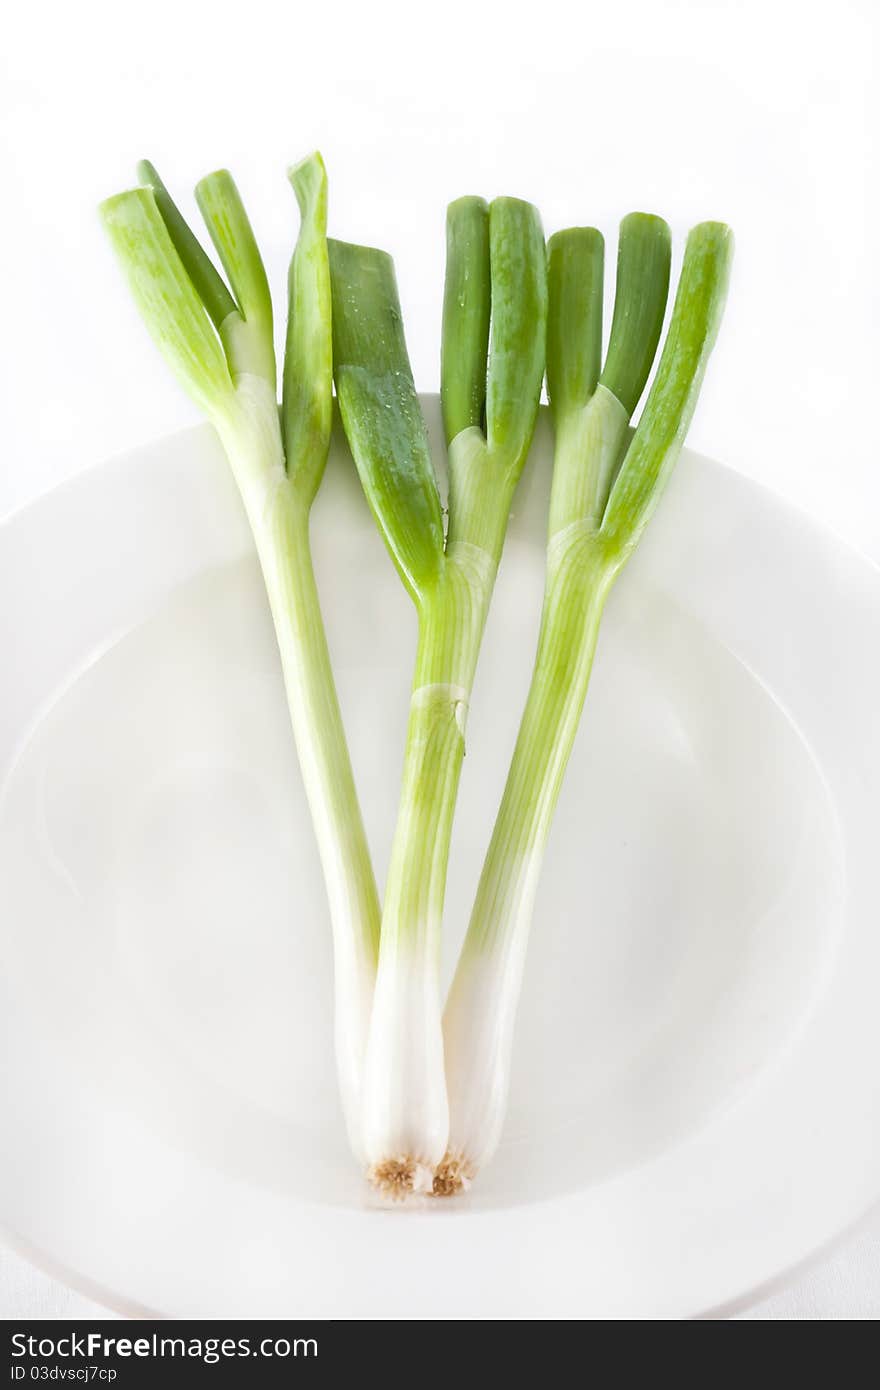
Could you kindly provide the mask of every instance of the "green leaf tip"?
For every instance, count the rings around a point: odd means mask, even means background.
[[[332,312],[329,261],[326,233],[327,215],[327,176],[321,156],[315,152],[287,171],[300,208],[300,227],[288,274],[288,314],[283,379],[281,416],[288,472],[310,504],[315,495],[326,465],[332,425]]]
[[[137,167],[138,176],[144,186],[152,191],[156,206],[183,265],[214,324],[218,329],[238,307],[224,281],[187,223],[154,166],[148,160],[141,160]]]
[[[321,205],[326,219],[327,187],[327,177],[326,168],[320,152],[314,151],[288,168],[287,177],[295,192],[302,217],[307,216],[308,210]]]
[[[141,185],[158,189],[164,189],[164,184],[155,167],[150,161],[143,159],[137,162],[136,171],[138,180]]]
[[[636,212],[625,217],[620,225],[614,310],[606,360],[600,378],[601,384],[615,395],[629,415],[633,413],[649,376],[661,334],[668,295],[671,258],[671,234],[668,224],[659,216]]]
[[[466,428],[483,426],[487,386],[487,364],[490,328],[491,292],[489,225],[489,206],[483,198],[466,196],[453,201],[446,211],[446,265],[441,346],[441,401],[447,444]]]
[[[328,244],[333,306],[333,360],[338,400],[345,430],[367,499],[390,553],[411,596],[419,603],[443,565],[443,521],[425,424],[414,385],[406,346],[393,261],[381,250],[330,240]]]
[[[390,254],[381,249],[359,245],[329,238],[327,242],[334,304],[339,310],[334,323],[334,362],[338,367],[374,368],[381,372],[391,370],[412,376],[405,344],[394,263]]]
[[[233,176],[227,169],[219,169],[200,179],[195,190],[196,200],[237,302],[236,307],[247,325],[247,332],[235,332],[226,346],[236,370],[250,372],[267,378],[275,386],[272,302],[266,272],[252,227]]]
[[[735,239],[731,226],[719,221],[706,221],[695,226],[688,235],[685,252],[685,263],[688,267],[689,277],[684,292],[703,301],[705,308],[705,337],[702,351],[705,355],[714,346],[723,316],[735,248]]]
[[[670,325],[653,384],[609,498],[601,530],[609,555],[621,562],[634,549],[656,505],[679,454],[692,418],[709,357],[717,337],[725,303],[733,252],[733,238],[730,228],[719,222],[705,222],[693,228],[688,237]]]
[[[232,384],[223,350],[157,204],[155,193],[151,187],[140,187],[109,197],[98,210],[138,308],[153,338],[186,389],[207,414],[214,416],[225,408],[232,394]]]
[[[513,197],[494,198],[489,209],[491,292],[491,318],[486,407],[486,429],[489,448],[506,457],[512,477],[517,478],[522,470],[535,427],[546,358],[547,289],[547,256],[540,216],[535,206]]]
[[[548,242],[548,297],[547,372],[548,394],[554,417],[560,419],[569,412],[584,407],[597,386],[601,364],[604,266],[604,238],[596,228],[572,227],[555,233]]]
[[[481,222],[489,213],[489,202],[480,195],[462,195],[450,203],[447,208],[447,226],[450,223],[455,224],[460,220],[465,221],[475,215]]]
[[[447,253],[441,364],[441,399],[447,444],[466,428],[484,428],[489,449],[501,460],[514,483],[521,472],[533,435],[545,363],[547,299],[547,267],[542,225],[536,208],[521,199],[500,196],[488,204],[481,197],[467,196],[450,203],[447,213]]]

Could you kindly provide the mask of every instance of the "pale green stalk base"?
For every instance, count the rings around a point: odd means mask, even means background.
[[[611,391],[599,385],[585,406],[572,408],[558,425],[544,604],[534,673],[504,793],[478,888],[469,927],[443,1018],[445,1064],[450,1120],[448,1151],[435,1173],[434,1194],[449,1195],[466,1185],[495,1149],[500,1136],[506,1106],[513,1032],[534,902],[546,841],[585,699],[603,606],[617,569],[598,536],[605,501],[626,444],[629,415]]]
[[[450,543],[439,583],[420,614],[419,637],[410,709],[399,818],[400,832],[392,852],[383,917],[383,937],[387,931],[389,947],[396,944],[402,923],[417,943],[437,904],[442,904],[446,854],[462,758],[467,715],[477,658],[495,576],[495,565],[487,552],[465,542]]]
[[[438,578],[424,594],[419,607],[419,639],[405,755],[401,800],[384,901],[378,970],[364,1081],[364,1132],[370,1176],[378,1188],[396,1195],[414,1190],[433,1190],[434,1171],[447,1149],[449,1119],[444,1058],[440,980],[441,928],[451,833],[465,743],[466,719],[479,651],[501,553],[514,483],[502,457],[491,453],[480,430],[467,427],[449,445],[450,514],[453,519]]]
[[[599,384],[586,406],[569,411],[557,424],[556,460],[549,518],[550,547],[558,547],[573,525],[588,533],[599,530],[608,495],[625,447],[630,416],[611,391]],[[586,459],[591,466],[583,466]]]
[[[535,670],[504,794],[478,887],[470,926],[443,1017],[450,1121],[448,1152],[434,1179],[436,1195],[449,1195],[469,1181],[498,1145],[506,1109],[512,1039],[535,896],[549,830],[585,700],[604,603],[612,576],[596,563],[595,552],[584,536],[572,536],[555,557],[554,570],[548,581]]]
[[[519,874],[529,874],[536,856],[542,856],[584,703],[605,601],[612,577],[597,564],[589,543],[574,537],[556,561],[554,576],[549,580],[534,674],[500,811],[480,882],[474,912],[475,931],[468,936],[468,950],[493,950],[497,935],[519,894],[508,872],[508,865],[517,864]]]
[[[408,728],[400,805],[385,894],[378,971],[364,1082],[364,1137],[371,1181],[392,1196],[431,1188],[435,1166],[447,1149],[448,1121],[441,1022],[440,963],[441,924],[451,833],[465,743],[466,718],[477,659],[496,572],[495,559],[477,546],[460,540],[449,544],[440,578],[420,611],[418,648]]]

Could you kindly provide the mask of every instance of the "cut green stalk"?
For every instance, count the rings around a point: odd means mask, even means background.
[[[489,346],[491,307],[491,270],[488,208],[484,200],[476,197],[464,197],[448,208],[446,227],[447,256],[441,348],[442,407],[446,439],[450,440],[470,426],[482,427],[484,423],[486,391],[486,368]]]
[[[441,507],[424,424],[408,361],[392,262],[383,252],[331,242],[330,258],[334,309],[334,371],[343,423],[370,506],[417,612],[419,632],[398,819],[384,899],[379,964],[364,1079],[364,1138],[370,1176],[379,1188],[395,1195],[431,1188],[435,1168],[447,1149],[448,1117],[441,1020],[440,935],[450,838],[473,678],[513,496],[531,442],[543,376],[546,314],[546,262],[542,231],[536,209],[515,200],[463,199],[449,207],[442,389],[449,472],[448,528],[444,544]]]
[[[628,421],[646,383],[660,334],[669,276],[669,230],[657,219],[635,216],[625,221],[620,246],[616,309],[604,372],[596,384],[601,295],[596,292],[598,233],[570,231],[550,240],[548,384],[556,435],[545,596],[535,669],[510,769],[444,1020],[450,1123],[449,1153],[437,1176],[435,1190],[445,1194],[466,1183],[494,1154],[503,1125],[516,1011],[535,896],[546,841],[584,703],[604,604],[614,581],[640,538],[683,444],[722,313],[732,251],[731,232],[721,224],[700,224],[689,236],[672,319],[655,380],[634,436],[627,447]]]
[[[378,952],[379,904],[337,699],[311,560],[308,513],[325,468],[330,440],[332,380],[331,307],[326,235],[326,174],[317,153],[294,168],[290,175],[301,209],[301,228],[290,270],[290,310],[281,419],[277,402],[271,300],[261,257],[235,185],[226,170],[210,175],[197,186],[198,201],[232,287],[231,292],[178,211],[153,167],[143,163],[139,171],[147,186],[113,197],[102,205],[102,217],[145,323],[177,376],[214,425],[225,448],[252,529],[276,631],[293,728],[327,888],[334,940],[336,1049],[342,1099],[352,1145],[360,1156],[362,1071]]]
[[[162,221],[179,259],[196,292],[197,299],[202,302],[218,332],[228,316],[238,311],[238,306],[223,279],[184,219],[154,166],[144,159],[137,166],[138,177],[144,188],[151,190]],[[109,220],[117,199],[111,199],[104,204],[103,213],[109,227],[118,225],[119,219]],[[131,205],[131,190],[119,196],[120,207],[125,208]]]
[[[328,332],[328,322],[332,322],[329,264],[326,233],[327,215],[327,179],[321,157],[311,156],[288,171],[301,213],[301,226],[296,249],[288,272],[288,315],[282,389],[282,427],[288,471],[306,506],[311,504],[323,478],[333,417],[332,384],[332,330]]]

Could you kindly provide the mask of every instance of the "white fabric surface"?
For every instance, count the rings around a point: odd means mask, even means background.
[[[0,143],[8,217],[4,221],[4,321],[15,329],[0,336],[6,438],[0,485],[0,516],[83,466],[197,418],[136,322],[95,222],[96,201],[130,181],[135,159],[149,153],[172,184],[185,190],[206,170],[229,162],[239,178],[276,287],[283,284],[294,224],[293,199],[279,175],[289,161],[319,143],[330,165],[334,228],[395,251],[415,377],[425,390],[437,385],[443,206],[461,191],[521,192],[541,205],[549,230],[579,219],[610,228],[632,206],[648,206],[669,215],[680,248],[682,229],[703,216],[726,218],[737,229],[738,249],[729,313],[690,442],[791,496],[880,559],[880,475],[874,446],[863,448],[862,421],[878,375],[876,272],[878,90],[876,53],[879,21],[874,0],[837,0],[831,25],[825,3],[787,0],[623,0],[611,6],[546,0],[538,19],[507,4],[449,0],[426,36],[407,0],[340,1],[332,11],[251,0],[245,26],[231,0],[205,7],[155,0],[135,42],[126,13],[110,0],[14,7],[6,17],[0,65]],[[764,1320],[880,1317],[880,1218],[828,1259],[743,1315]],[[0,1248],[0,1316],[90,1316],[104,1311]]]

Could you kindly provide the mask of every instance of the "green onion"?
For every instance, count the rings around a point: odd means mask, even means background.
[[[536,889],[549,830],[585,699],[604,604],[615,579],[640,539],[682,446],[722,314],[732,251],[731,232],[721,224],[703,223],[690,233],[671,323],[655,380],[634,435],[627,444],[629,418],[644,388],[661,331],[669,277],[669,233],[660,220],[635,214],[624,222],[620,241],[616,307],[604,370],[598,375],[598,348],[601,332],[601,238],[588,228],[564,232],[550,240],[548,385],[556,436],[544,606],[533,677],[503,797],[478,888],[469,928],[445,1011],[444,1030],[450,1121],[449,1152],[435,1175],[434,1192],[447,1195],[466,1183],[494,1154],[503,1126],[515,1019]]]
[[[281,406],[279,410],[271,293],[254,234],[232,177],[223,169],[202,179],[195,193],[222,271],[195,237],[152,164],[138,166],[142,185],[102,204],[102,217],[142,317],[175,374],[215,427],[230,463],[252,531],[273,618],[296,744],[326,884],[334,944],[336,1053],[343,1107],[352,1147],[380,1192],[400,1197],[416,1191],[448,1196],[466,1185],[497,1149],[505,1114],[515,1022],[538,880],[557,801],[581,716],[607,597],[649,522],[684,441],[722,314],[732,253],[732,235],[722,224],[702,223],[689,236],[670,324],[651,389],[634,433],[629,423],[648,382],[662,333],[670,281],[670,232],[661,218],[634,213],[621,223],[613,320],[602,362],[603,238],[589,226],[559,232],[546,248],[537,209],[516,199],[461,198],[449,206],[440,380],[449,491],[445,516],[407,351],[393,262],[383,251],[327,239],[327,180],[317,153],[289,171],[300,210],[300,229],[290,267]],[[332,425],[334,379],[341,418],[368,504],[417,615],[418,632],[397,820],[381,914],[335,688],[311,558],[309,513],[325,472]],[[441,933],[449,853],[473,683],[514,494],[531,446],[545,366],[555,441],[543,609],[532,682],[461,956],[444,1012],[440,987]]]
[[[446,536],[426,432],[410,370],[392,262],[382,251],[330,242],[330,259],[334,312],[334,371],[342,420],[370,507],[418,615],[418,640],[398,818],[385,892],[378,971],[364,1077],[364,1142],[370,1177],[379,1188],[395,1195],[429,1188],[449,1141],[441,1018],[440,936],[450,839],[474,673],[514,492],[531,443],[544,368],[547,259],[537,210],[517,200],[462,199],[449,208],[447,277],[443,327],[442,395],[448,452],[449,494]]]
[[[290,308],[281,417],[277,401],[271,298],[262,259],[235,184],[226,170],[210,175],[198,185],[197,200],[229,281],[228,286],[187,225],[151,164],[138,167],[144,185],[104,202],[101,214],[143,319],[176,375],[216,428],[225,449],[251,525],[276,632],[295,738],[327,888],[334,941],[336,1050],[343,1106],[353,1148],[362,1153],[361,1112],[362,1071],[378,953],[379,903],[336,694],[311,560],[308,515],[327,462],[332,414],[332,355],[330,285],[326,235],[326,173],[317,153],[295,167],[290,175],[301,211],[301,227],[290,270]]]

